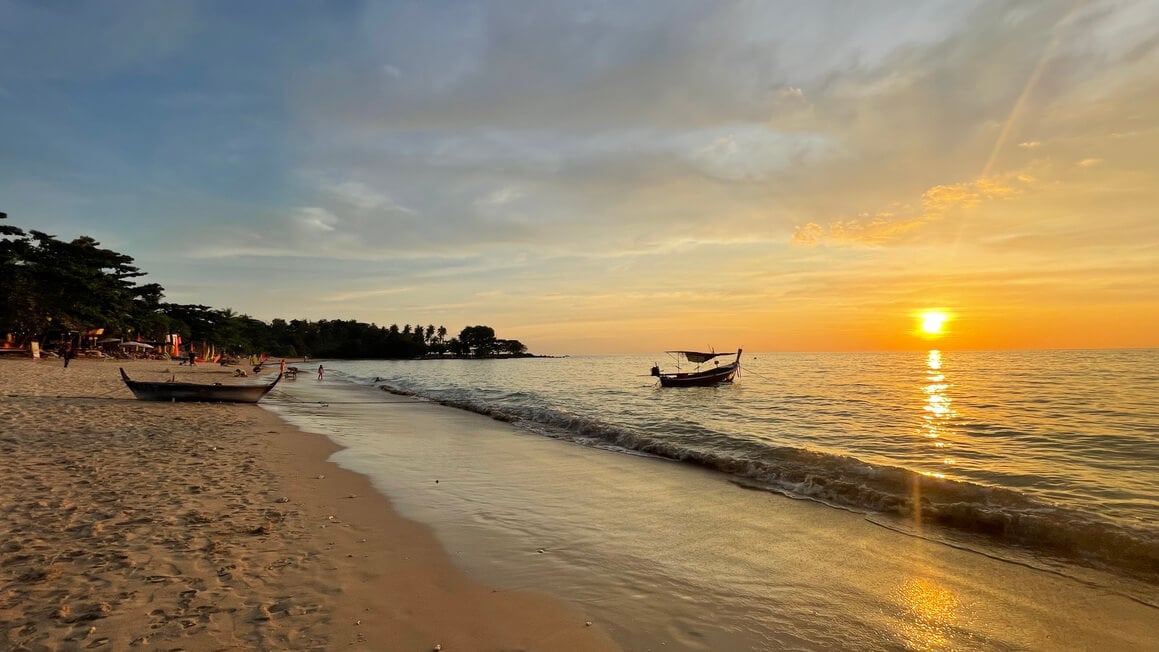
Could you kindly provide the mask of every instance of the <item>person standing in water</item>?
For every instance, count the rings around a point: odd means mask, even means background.
[[[323,365],[319,365],[318,370],[318,380],[323,380],[324,374],[324,370]]]

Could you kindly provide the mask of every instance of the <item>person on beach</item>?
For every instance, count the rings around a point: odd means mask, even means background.
[[[70,360],[74,357],[74,351],[71,342],[69,342],[64,345],[61,355],[63,359],[63,367],[67,368]]]
[[[286,372],[286,362],[284,358],[282,358],[280,364],[280,374],[284,376]]]
[[[188,362],[189,366],[194,366],[196,363],[196,357],[192,345],[190,345],[188,351]]]
[[[324,374],[324,370],[323,365],[319,365],[318,370],[318,380],[323,380]]]

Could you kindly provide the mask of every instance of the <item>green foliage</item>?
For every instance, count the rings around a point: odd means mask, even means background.
[[[186,343],[205,343],[235,355],[265,352],[271,356],[361,359],[412,358],[449,353],[466,356],[526,355],[526,347],[517,341],[497,339],[491,326],[465,327],[457,339],[446,340],[447,327],[430,324],[381,327],[352,320],[317,321],[273,319],[269,324],[227,308],[218,310],[204,305],[164,303],[163,287],[153,283],[138,285],[136,279],[144,275],[130,257],[104,248],[87,235],[66,243],[39,231],[30,232],[0,222],[0,333],[15,333],[22,342],[36,338],[45,344],[91,329],[104,328],[106,336],[143,339],[162,344],[169,334],[179,334]]]
[[[70,242],[59,241],[55,236],[34,230],[26,233],[21,229],[3,225],[0,236],[0,324],[23,339],[43,333],[64,334],[100,327],[121,331],[128,331],[146,314],[156,309],[163,291],[157,284],[137,285],[134,279],[145,274],[133,265],[131,257],[103,248],[91,237],[83,236]]]

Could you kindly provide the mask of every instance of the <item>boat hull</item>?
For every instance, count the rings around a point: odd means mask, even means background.
[[[282,378],[281,374],[272,382],[267,385],[240,385],[202,384],[178,382],[156,382],[134,381],[121,369],[122,379],[136,398],[140,400],[174,402],[211,402],[258,403],[278,382]]]
[[[700,372],[678,373],[664,373],[659,375],[661,387],[701,387],[733,382],[739,363],[731,363],[731,364]]]

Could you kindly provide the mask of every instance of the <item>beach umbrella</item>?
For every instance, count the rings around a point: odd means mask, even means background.
[[[98,344],[104,344],[120,342],[122,338],[109,337],[111,338],[106,338],[98,340],[97,341]]]
[[[124,342],[120,345],[124,348],[133,348],[150,349],[154,348],[153,346],[148,344],[137,342],[133,342]]]

